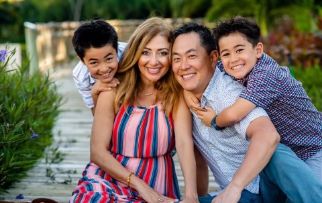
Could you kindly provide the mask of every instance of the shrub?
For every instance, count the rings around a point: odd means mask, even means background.
[[[268,37],[264,39],[264,43],[265,51],[282,65],[291,65],[293,66],[307,68],[315,66],[322,66],[322,38],[321,31],[311,32],[301,32],[297,30],[292,20],[288,18],[285,18],[280,20],[278,24],[275,27],[270,33]]]
[[[295,68],[293,69],[294,73],[296,79],[302,82],[303,86],[316,107],[320,111],[322,111],[322,70],[320,67],[316,66],[315,67],[309,68]]]
[[[33,75],[28,75],[28,64],[24,64],[16,70],[7,72],[6,68],[9,58],[7,60],[0,62],[0,152],[0,193],[5,191],[16,181],[25,176],[27,170],[31,168],[36,161],[42,156],[46,147],[52,143],[52,136],[51,132],[55,121],[59,113],[59,107],[61,103],[61,96],[58,95],[54,84],[48,76],[45,76],[38,72]]]

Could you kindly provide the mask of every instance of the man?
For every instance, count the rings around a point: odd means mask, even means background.
[[[269,161],[279,141],[279,135],[272,123],[263,109],[256,108],[238,124],[220,131],[214,122],[211,123],[211,127],[204,125],[198,117],[203,116],[193,112],[193,127],[195,144],[208,164],[222,190],[215,198],[209,195],[205,198],[200,198],[200,202],[218,202],[261,202],[261,197],[259,194],[259,179],[258,175]],[[242,90],[243,87],[222,71],[214,68],[217,61],[218,55],[216,48],[215,41],[210,31],[206,27],[191,23],[183,26],[175,30],[172,51],[172,64],[174,73],[181,86],[199,99],[202,108],[209,106],[216,110],[218,115],[225,108],[234,103]],[[294,186],[292,181],[297,178],[292,172],[290,185],[275,179],[271,180],[269,178],[271,174],[275,174],[274,179],[281,175],[287,175],[287,170],[283,170],[283,166],[288,167],[292,167],[295,165],[287,165],[286,159],[278,159],[282,156],[276,155],[272,157],[276,157],[270,165],[265,176],[265,181],[271,181],[279,186],[292,202],[317,202],[322,188],[320,183],[316,182],[312,185],[308,184],[314,182],[314,176],[310,174],[310,170],[304,167],[305,170],[298,172],[306,175],[303,181],[306,186],[311,187],[317,197],[311,197],[305,196],[305,201],[298,185]],[[303,164],[289,149],[282,145],[279,145],[280,151],[287,152],[285,156],[289,156],[298,161],[299,165]],[[277,163],[281,163],[281,171],[276,168]],[[287,191],[288,187],[294,188],[297,191]],[[305,178],[310,180],[305,182]],[[203,193],[208,192],[204,189]]]

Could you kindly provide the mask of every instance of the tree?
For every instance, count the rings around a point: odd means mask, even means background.
[[[73,21],[79,21],[81,16],[81,12],[84,4],[84,0],[69,0],[69,1],[71,8],[71,9],[73,13]]]

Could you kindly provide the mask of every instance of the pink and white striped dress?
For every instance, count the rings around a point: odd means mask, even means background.
[[[125,167],[143,180],[149,185],[161,194],[179,200],[180,194],[174,166],[171,154],[175,146],[174,141],[173,121],[171,117],[167,117],[159,105],[156,105],[149,108],[134,106],[122,106],[116,116],[114,123],[110,150],[115,158]],[[145,202],[142,198],[138,197],[138,192],[113,178],[93,163],[89,163],[86,167],[83,173],[83,177],[79,181],[78,185],[74,191],[70,202],[82,203],[89,202],[93,203],[100,202]]]

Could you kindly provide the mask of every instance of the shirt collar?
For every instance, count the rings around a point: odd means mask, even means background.
[[[89,72],[89,81],[91,85],[94,85],[96,81],[96,79],[91,76]]]
[[[215,70],[212,77],[207,86],[205,90],[202,95],[201,99],[200,100],[201,107],[204,107],[206,104],[208,100],[214,100],[214,96],[216,91],[216,87],[215,83],[217,79],[218,78],[220,73],[222,73],[222,71],[216,66]]]

